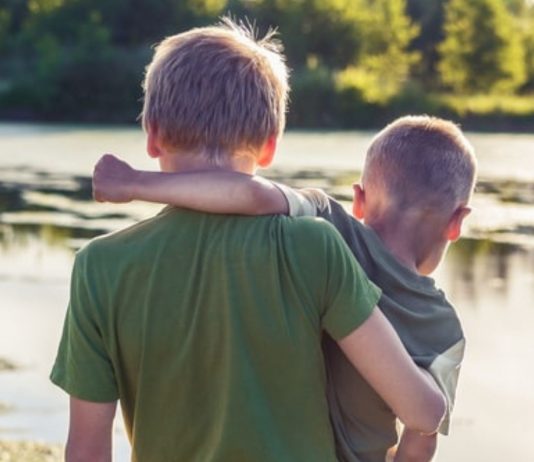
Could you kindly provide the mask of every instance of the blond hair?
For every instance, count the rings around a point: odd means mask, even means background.
[[[452,122],[438,118],[424,115],[400,117],[376,135],[367,152],[362,183],[376,185],[386,192],[396,206],[405,208],[413,206],[448,207],[455,207],[468,201],[473,191],[476,172],[476,160],[473,148],[458,126]]]
[[[157,46],[153,60],[148,66],[143,86],[145,95],[142,121],[145,131],[150,126],[155,126],[159,137],[167,148],[205,156],[215,164],[239,150],[257,150],[272,136],[278,136],[283,133],[288,92],[287,71],[280,45],[275,39],[272,30],[263,38],[257,40],[253,27],[224,18],[217,26],[198,28],[166,38]]]

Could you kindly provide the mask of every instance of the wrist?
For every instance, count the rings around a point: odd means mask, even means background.
[[[134,169],[132,169],[131,173],[128,179],[123,186],[124,193],[130,200],[134,200],[143,199],[143,192],[149,184],[150,178],[152,172],[148,172]]]

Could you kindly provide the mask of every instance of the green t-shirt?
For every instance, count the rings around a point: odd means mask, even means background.
[[[184,461],[324,462],[336,459],[325,394],[326,377],[321,347],[321,330],[341,339],[361,324],[368,316],[379,298],[379,290],[369,282],[333,226],[320,219],[273,216],[254,218],[210,215],[167,207],[161,214],[123,231],[93,240],[77,254],[72,277],[71,296],[58,355],[50,379],[70,394],[83,400],[102,402],[120,400],[135,462]]]

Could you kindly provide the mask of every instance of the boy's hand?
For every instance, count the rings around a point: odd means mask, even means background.
[[[94,168],[92,184],[93,184],[93,196],[96,201],[101,202],[106,202],[121,203],[130,202],[133,198],[133,189],[137,176],[137,172],[125,162],[110,154],[104,154],[97,163]]]
[[[393,459],[394,462],[429,462],[433,459],[437,446],[437,434],[435,433],[431,435],[424,435],[406,428],[405,428]]]

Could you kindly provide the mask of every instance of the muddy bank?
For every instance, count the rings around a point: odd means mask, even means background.
[[[58,445],[48,445],[40,443],[25,441],[16,442],[12,441],[0,441],[0,462],[59,462],[63,460],[63,449]]]

